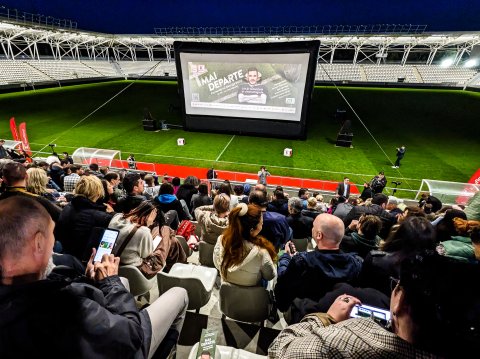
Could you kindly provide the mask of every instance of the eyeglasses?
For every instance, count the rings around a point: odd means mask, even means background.
[[[390,277],[390,286],[391,292],[393,292],[395,288],[399,285],[400,285],[400,280],[396,278],[392,277]]]

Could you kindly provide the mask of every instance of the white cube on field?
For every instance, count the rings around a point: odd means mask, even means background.
[[[285,148],[284,151],[284,156],[288,157],[292,157],[293,151],[291,148]]]
[[[177,144],[178,146],[182,146],[185,145],[185,139],[183,138],[178,138],[177,140]]]

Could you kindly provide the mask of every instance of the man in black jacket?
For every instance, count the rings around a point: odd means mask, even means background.
[[[353,220],[358,220],[362,214],[371,214],[379,217],[382,221],[382,229],[380,233],[380,237],[384,239],[387,237],[393,224],[397,223],[396,222],[396,216],[386,211],[386,206],[389,198],[385,195],[380,193],[378,193],[373,196],[372,200],[372,204],[369,206],[356,206],[352,208],[352,209],[343,220],[345,227],[348,227]]]
[[[182,288],[174,288],[164,294],[146,309],[138,311],[133,297],[123,285],[118,276],[119,257],[104,255],[101,261],[93,263],[94,249],[84,276],[79,276],[65,268],[61,272],[52,264],[53,233],[54,223],[44,208],[31,198],[17,196],[0,202],[0,263],[1,273],[0,296],[0,355],[2,359],[35,357],[62,358],[145,358],[175,342],[181,329],[188,304],[187,292]]]
[[[128,195],[119,199],[117,204],[115,207],[115,212],[121,212],[125,214],[136,208],[144,201],[148,199],[144,194],[144,181],[138,173],[128,173],[123,180],[123,187]]]

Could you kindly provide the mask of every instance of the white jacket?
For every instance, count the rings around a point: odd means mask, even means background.
[[[268,281],[276,277],[276,267],[271,258],[267,250],[259,247],[248,241],[243,240],[244,247],[248,253],[244,260],[239,264],[229,268],[226,279],[222,276],[222,280],[234,284],[244,286],[259,286],[262,278]],[[221,265],[224,255],[224,249],[222,243],[222,235],[218,237],[214,250],[213,259],[216,268],[221,272]]]

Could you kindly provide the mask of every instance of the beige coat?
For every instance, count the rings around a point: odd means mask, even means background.
[[[218,238],[228,226],[228,217],[224,217],[222,218],[218,217],[217,213],[213,210],[213,206],[209,205],[207,206],[202,206],[195,209],[195,216],[201,229],[201,240],[210,244],[215,245]]]
[[[270,280],[276,277],[276,267],[271,258],[267,250],[259,247],[248,241],[243,240],[243,243],[248,253],[247,255],[241,263],[228,269],[227,277],[221,279],[230,283],[243,286],[256,286],[260,285],[261,279]],[[213,257],[215,266],[220,272],[224,253],[224,249],[222,243],[222,236],[219,236],[215,247]]]

